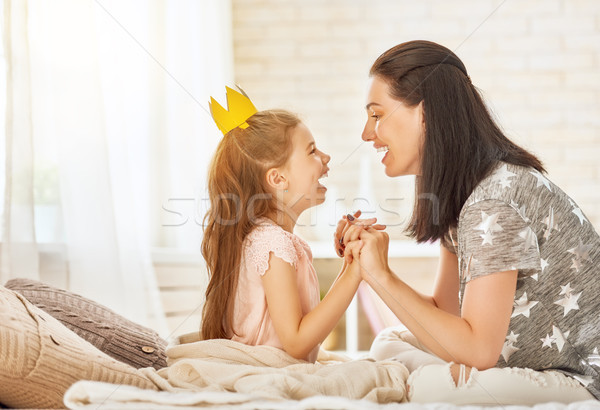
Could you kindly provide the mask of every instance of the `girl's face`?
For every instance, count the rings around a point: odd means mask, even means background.
[[[421,175],[421,155],[424,139],[425,129],[422,102],[414,107],[408,107],[402,102],[391,97],[389,86],[385,81],[377,77],[372,77],[369,82],[367,96],[366,110],[368,117],[362,135],[363,141],[372,141],[374,148],[382,152],[386,151],[382,161],[385,167],[385,174],[391,177],[406,175]]]
[[[313,206],[323,203],[325,200],[325,195],[327,188],[320,183],[319,179],[326,176],[329,169],[327,165],[330,160],[330,156],[317,149],[314,139],[310,131],[304,124],[300,123],[292,130],[292,142],[293,146],[291,155],[287,162],[283,168],[282,173],[286,177],[287,183],[287,191],[284,195],[284,199],[287,205],[298,215],[303,211]]]

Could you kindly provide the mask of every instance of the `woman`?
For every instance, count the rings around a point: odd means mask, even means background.
[[[360,261],[362,277],[377,293],[416,338],[423,349],[446,361],[466,365],[452,367],[455,381],[460,370],[468,379],[469,368],[516,367],[538,370],[559,369],[573,376],[596,397],[600,397],[599,357],[600,339],[600,314],[596,297],[600,292],[600,238],[575,202],[543,175],[545,171],[540,160],[508,139],[494,122],[460,59],[445,47],[426,41],[412,41],[395,46],[381,55],[372,66],[366,108],[368,118],[361,138],[380,151],[387,151],[382,161],[387,176],[416,175],[416,198],[408,232],[417,242],[440,241],[440,261],[432,296],[421,295],[392,273],[387,262],[388,237],[386,233],[343,219],[336,230],[336,246],[342,248],[353,240],[363,240]],[[389,331],[384,338],[385,351],[391,352]]]

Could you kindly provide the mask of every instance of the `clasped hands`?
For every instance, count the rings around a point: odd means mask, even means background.
[[[359,219],[361,212],[359,209],[354,215],[344,215],[338,223],[334,235],[334,247],[338,256],[343,257],[346,265],[353,270],[359,271],[361,278],[368,283],[372,280],[388,275],[390,271],[388,263],[389,236],[384,230],[386,226],[377,223],[377,219],[373,218]]]

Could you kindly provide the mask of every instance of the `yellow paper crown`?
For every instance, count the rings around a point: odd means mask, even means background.
[[[258,111],[242,89],[238,87],[241,93],[231,88],[226,86],[227,109],[225,109],[211,96],[209,104],[212,117],[219,129],[225,134],[233,129],[237,127],[246,128],[248,127],[246,120]]]

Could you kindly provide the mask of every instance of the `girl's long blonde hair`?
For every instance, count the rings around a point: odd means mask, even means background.
[[[284,166],[292,151],[291,130],[301,122],[297,116],[284,110],[267,110],[256,113],[247,120],[248,127],[244,129],[239,127],[228,132],[220,142],[210,164],[208,179],[208,187],[210,202],[210,208],[204,218],[204,234],[202,244],[202,253],[206,263],[210,280],[206,292],[206,299],[203,310],[201,331],[203,339],[227,338],[231,337],[233,313],[233,301],[236,293],[244,238],[252,231],[258,218],[272,215],[279,209],[267,187],[265,175],[269,168]]]

